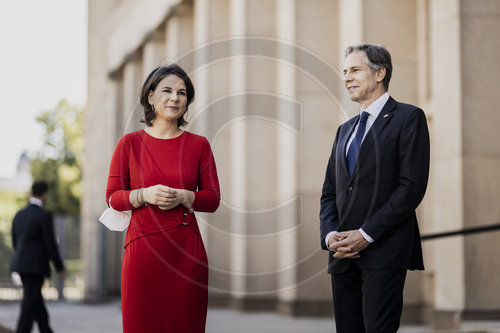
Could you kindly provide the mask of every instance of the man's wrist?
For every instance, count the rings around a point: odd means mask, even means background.
[[[374,239],[369,236],[361,227],[359,230],[364,239],[370,243],[373,243],[374,241]]]
[[[330,250],[331,250],[329,245],[329,241],[334,235],[340,233],[337,231],[332,231],[330,232],[326,235],[325,240],[326,247]]]

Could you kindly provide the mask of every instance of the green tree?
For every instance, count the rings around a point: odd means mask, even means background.
[[[54,109],[41,112],[35,119],[43,125],[45,130],[42,148],[31,162],[31,175],[34,180],[45,178],[50,188],[46,208],[56,214],[71,215],[80,215],[80,200],[82,191],[81,178],[82,174],[81,161],[83,150],[83,107],[72,106],[66,100],[61,100]]]
[[[9,190],[2,189],[0,192],[0,282],[10,282],[10,264],[13,252],[12,247],[11,232],[12,220],[18,210],[26,204],[27,197],[25,193],[21,193]]]

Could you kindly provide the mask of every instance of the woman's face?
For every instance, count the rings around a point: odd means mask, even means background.
[[[156,115],[156,119],[163,119],[169,122],[175,122],[177,125],[177,120],[183,115],[186,109],[187,99],[187,93],[184,81],[178,76],[172,74],[163,78],[159,83],[154,91],[150,91],[148,98],[148,102],[153,105]]]

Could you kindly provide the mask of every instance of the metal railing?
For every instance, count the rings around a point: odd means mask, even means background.
[[[498,224],[494,224],[482,226],[472,227],[465,228],[452,231],[435,233],[426,235],[421,236],[422,241],[434,239],[454,236],[461,235],[467,235],[471,234],[489,232],[493,231],[500,230],[500,223]]]
[[[83,286],[81,276],[80,237],[80,218],[77,216],[66,216],[54,215],[54,226],[55,232],[59,241],[59,251],[66,267],[66,278],[64,283],[58,279],[54,271],[52,271],[52,276],[42,290],[43,295],[47,299],[59,299],[64,296],[65,299],[78,300],[83,297]],[[22,288],[14,284],[11,278],[10,267],[10,261],[12,257],[12,251],[10,238],[6,243],[4,237],[0,237],[0,256],[2,268],[0,271],[0,301],[5,300],[19,300],[22,296]]]

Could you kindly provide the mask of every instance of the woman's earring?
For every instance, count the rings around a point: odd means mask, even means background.
[[[151,104],[151,108],[154,113],[155,111],[154,106],[155,105]]]

